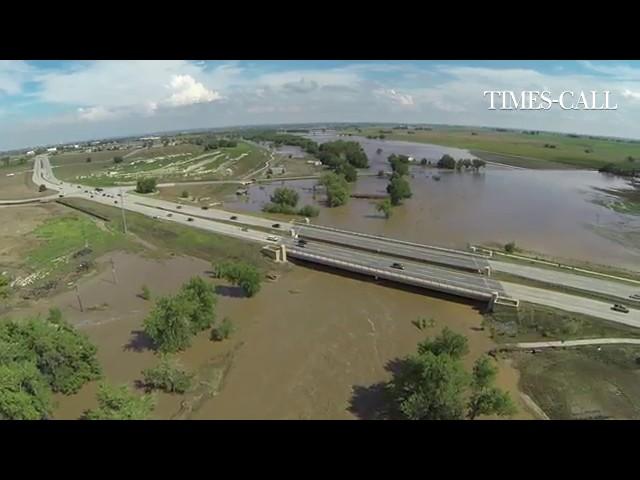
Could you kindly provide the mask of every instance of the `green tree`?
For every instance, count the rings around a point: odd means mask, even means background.
[[[260,289],[262,276],[260,272],[255,266],[243,261],[228,261],[222,263],[217,266],[217,272],[219,277],[224,278],[233,284],[241,287],[247,296],[251,297],[257,294]]]
[[[2,161],[5,167],[8,167],[10,163],[11,158],[8,156],[6,156],[2,158]]]
[[[191,318],[195,305],[183,296],[178,295],[173,297],[169,296],[159,298],[150,314],[144,319],[144,331],[152,340],[155,346],[160,352],[167,353],[171,353],[183,350],[191,345],[192,329]]]
[[[219,326],[214,328],[211,333],[211,337],[213,340],[220,341],[227,339],[235,329],[233,322],[227,317],[225,317]]]
[[[409,172],[409,161],[408,157],[401,155],[397,155],[393,154],[387,159],[391,165],[392,171],[398,175],[401,176],[407,175]]]
[[[299,211],[298,212],[299,215],[312,218],[318,216],[320,212],[318,207],[311,205],[306,205],[302,207],[301,207]]]
[[[295,189],[284,187],[280,187],[275,189],[273,194],[271,196],[271,201],[276,204],[280,205],[284,205],[294,207],[297,205],[299,198],[299,194]]]
[[[39,420],[49,418],[52,408],[51,389],[33,361],[8,361],[4,356],[8,354],[9,346],[0,341],[0,420]]]
[[[117,156],[113,158],[113,162],[116,164],[119,164],[123,162],[123,158],[121,156]]]
[[[137,180],[136,187],[135,191],[142,194],[151,193],[155,191],[157,184],[157,179],[150,177],[146,178],[142,178]]]
[[[452,170],[456,168],[456,160],[451,156],[445,153],[437,163],[437,167],[439,168],[446,169],[450,169]]]
[[[505,244],[504,248],[505,252],[512,254],[513,253],[516,251],[516,245],[515,241],[508,242],[510,243]]]
[[[82,418],[89,420],[143,420],[148,418],[153,411],[155,402],[152,396],[148,395],[139,396],[130,391],[126,385],[119,386],[115,386],[107,384],[102,384],[99,388],[97,395],[98,405],[96,409],[86,411]]]
[[[486,162],[484,160],[478,159],[473,159],[472,162],[472,167],[477,171],[481,168],[486,166]]]
[[[208,283],[200,277],[192,277],[189,281],[184,284],[179,295],[184,298],[185,301],[192,305],[189,309],[192,332],[197,333],[210,327],[215,322],[215,309],[217,302],[217,297],[213,285]]]
[[[349,197],[349,189],[348,184],[344,177],[344,176],[331,172],[322,175],[318,183],[326,188],[327,202],[330,207],[334,207],[346,204]]]
[[[57,324],[61,323],[63,319],[61,310],[57,307],[53,307],[51,308],[50,308],[48,313],[47,320],[48,321],[52,323]]]
[[[147,369],[142,372],[144,381],[145,388],[149,391],[156,389],[161,390],[167,393],[184,393],[190,389],[193,379],[193,375],[184,370],[177,360],[165,355],[161,359],[157,366]]]
[[[143,285],[141,288],[140,298],[144,299],[145,300],[150,300],[151,297],[151,293],[149,288],[147,285]]]
[[[423,354],[427,352],[431,352],[435,355],[447,354],[453,358],[459,359],[466,355],[469,351],[467,338],[463,335],[455,333],[446,326],[442,331],[440,335],[432,339],[426,339],[418,344],[418,353]]]
[[[26,165],[27,161],[27,158],[23,157],[22,156],[19,160],[19,164],[22,165]]]
[[[497,370],[492,361],[488,356],[484,355],[475,362],[473,369],[472,383],[471,387],[472,391],[471,396],[468,402],[467,413],[467,418],[472,420],[481,415],[490,415],[507,416],[516,413],[516,408],[508,392],[503,391],[493,385],[497,375]]]
[[[390,196],[390,200],[392,205],[400,205],[404,199],[410,198],[412,194],[409,183],[406,179],[401,176],[394,174],[391,178],[387,187],[387,191]]]
[[[376,203],[376,209],[378,212],[383,214],[386,219],[390,218],[392,214],[392,205],[390,200],[388,198]]]
[[[34,318],[19,323],[11,323],[5,327],[7,336],[20,344],[27,346],[28,359],[34,361],[38,369],[53,391],[68,394],[76,393],[84,384],[101,376],[101,369],[96,356],[97,350],[85,334],[79,332],[73,327],[60,319],[54,323],[38,318]]]
[[[189,196],[189,192],[187,190],[183,190],[181,193],[181,198],[188,198]]]
[[[411,356],[404,360],[390,384],[390,389],[400,414],[405,418],[412,420],[452,420],[464,418],[464,410],[465,406],[463,395],[468,382],[468,375],[465,371],[460,361],[448,355],[437,355],[431,352],[427,352],[422,354]]]
[[[487,356],[482,357],[476,361],[471,375],[465,371],[462,359],[468,352],[468,341],[465,337],[446,328],[436,337],[419,343],[417,353],[399,361],[388,387],[397,414],[405,419],[423,420],[476,418],[480,415],[494,415],[505,416],[515,413],[515,407],[508,393],[493,386],[497,371]]]
[[[91,157],[87,157],[86,159],[86,163],[90,163],[92,162],[92,158]]]
[[[342,174],[347,182],[352,183],[356,182],[358,173],[355,167],[350,164],[345,162],[339,165],[335,170],[337,174]]]
[[[11,290],[9,278],[5,275],[1,273],[0,274],[0,299],[8,298],[11,294]]]

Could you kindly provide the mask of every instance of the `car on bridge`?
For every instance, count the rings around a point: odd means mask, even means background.
[[[266,239],[269,241],[277,242],[279,239],[278,237],[274,236],[268,236]]]
[[[187,220],[188,222],[192,222],[195,220],[191,217],[188,217]]]
[[[636,300],[640,300],[640,294],[631,294],[629,298]]]
[[[614,305],[611,309],[618,312],[625,313],[629,313],[629,309],[623,305],[619,304],[614,304]]]
[[[230,220],[237,220],[238,217],[234,215],[230,217]]]
[[[400,270],[404,270],[405,268],[406,267],[402,264],[397,262],[394,262],[391,266],[391,268],[399,269]]]
[[[281,225],[278,223],[276,223],[272,225],[272,228],[280,228]]]

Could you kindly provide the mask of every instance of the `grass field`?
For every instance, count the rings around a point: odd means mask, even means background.
[[[564,311],[549,307],[525,302],[521,302],[518,311],[510,307],[497,306],[492,313],[485,314],[485,322],[492,332],[492,336],[497,343],[509,343],[535,341],[561,340],[610,337],[621,338],[640,338],[640,329],[617,324],[600,319],[577,313]]]
[[[586,136],[575,137],[557,133],[541,133],[536,136],[512,131],[504,132],[484,128],[435,126],[430,130],[400,130],[394,129],[391,133],[385,133],[386,139],[427,143],[467,149],[472,151],[480,157],[490,161],[498,161],[518,166],[531,166],[541,168],[557,168],[561,166],[577,168],[598,168],[608,163],[613,163],[636,168],[640,165],[640,142],[610,139],[590,138]],[[383,130],[387,132],[392,129],[386,127],[363,128],[361,132],[350,130],[346,132],[361,135],[379,135]],[[626,161],[629,156],[636,158],[635,162]],[[554,145],[556,148],[549,148],[544,145]],[[502,155],[498,159],[494,155]]]
[[[640,348],[632,346],[605,345],[601,347],[584,347],[568,349],[545,350],[534,355],[522,352],[512,354],[521,373],[519,387],[535,401],[551,419],[640,419],[640,413]]]
[[[159,249],[168,254],[186,254],[209,261],[216,261],[226,259],[241,259],[251,262],[257,266],[266,268],[268,261],[261,253],[258,246],[232,238],[219,235],[190,227],[179,225],[173,222],[157,220],[135,213],[127,212],[126,217],[128,231]],[[66,198],[65,203],[83,208],[88,211],[97,213],[110,219],[109,229],[118,232],[122,231],[122,224],[121,209],[97,204],[86,200]]]
[[[188,192],[188,200],[199,205],[207,205],[214,202],[222,202],[226,196],[234,194],[240,185],[234,184],[205,184],[203,185],[190,185],[159,188],[157,196],[160,198],[171,201],[180,201],[185,199],[181,196],[184,191]]]

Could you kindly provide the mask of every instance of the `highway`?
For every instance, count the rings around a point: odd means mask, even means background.
[[[551,290],[543,289],[507,282],[500,282],[506,293],[509,297],[517,298],[522,301],[550,306],[566,311],[580,313],[635,327],[640,327],[640,310],[630,308],[628,313],[624,313],[613,311],[611,303],[599,301],[584,297],[556,292]]]
[[[77,197],[108,205],[120,207],[120,192],[124,197],[124,208],[159,220],[176,222],[213,232],[263,244],[284,243],[292,257],[328,264],[326,260],[334,261],[333,266],[406,283],[413,279],[423,286],[425,281],[455,290],[470,298],[485,298],[492,292],[521,300],[594,316],[630,326],[640,327],[640,310],[633,309],[627,314],[611,311],[611,304],[579,296],[560,293],[549,290],[505,282],[498,282],[485,276],[441,267],[427,263],[426,256],[440,253],[452,263],[471,258],[480,266],[484,260],[471,254],[388,239],[383,239],[368,235],[353,233],[356,238],[361,239],[371,245],[384,245],[385,254],[353,248],[354,239],[347,233],[324,227],[295,224],[296,229],[334,231],[334,238],[348,241],[349,245],[344,246],[316,241],[310,242],[300,249],[288,231],[294,224],[281,223],[280,227],[273,227],[273,220],[211,208],[204,210],[198,207],[185,205],[178,209],[178,204],[151,197],[143,197],[129,193],[118,187],[110,187],[99,193],[91,188],[59,181],[54,176],[46,156],[35,157],[34,182],[42,184],[64,196]],[[419,252],[414,260],[402,260],[406,270],[392,269],[390,265],[398,261],[398,256],[415,250]],[[554,277],[556,282],[563,281],[573,284],[584,280],[571,275],[571,278]],[[546,271],[542,273],[526,270],[528,275],[549,275]],[[268,240],[275,231],[280,231],[276,241]],[[268,232],[256,230],[249,227],[260,227]],[[498,262],[498,269],[507,267]],[[440,287],[433,290],[447,291]],[[229,224],[235,221],[240,225]],[[231,216],[237,217],[232,222]]]
[[[640,286],[636,286],[626,283],[615,281],[605,280],[589,276],[525,265],[507,262],[490,260],[488,263],[495,272],[503,272],[552,284],[562,285],[582,290],[596,292],[627,300],[634,294],[640,294]]]
[[[628,338],[595,338],[593,339],[586,339],[559,341],[533,342],[523,342],[511,344],[505,344],[498,347],[498,350],[521,349],[560,348],[599,345],[640,345],[640,339]]]
[[[298,224],[295,229],[299,236],[304,238],[342,245],[378,253],[382,252],[403,258],[422,261],[428,263],[445,266],[477,273],[481,272],[490,265],[487,260],[480,256],[424,245],[414,244],[376,236],[319,227],[312,225],[307,226]]]
[[[303,247],[297,246],[295,240],[287,238],[282,241],[286,247],[288,257],[304,259],[310,259],[309,255],[314,255],[358,266],[374,269],[391,274],[392,278],[398,278],[401,282],[403,277],[420,280],[426,282],[435,282],[445,287],[452,287],[449,292],[446,288],[440,290],[450,293],[454,293],[455,289],[470,291],[480,294],[475,298],[490,299],[493,293],[504,294],[502,286],[497,282],[485,276],[432,266],[421,262],[409,261],[403,262],[404,270],[391,267],[398,259],[388,255],[378,254],[341,247],[332,244],[308,243]]]

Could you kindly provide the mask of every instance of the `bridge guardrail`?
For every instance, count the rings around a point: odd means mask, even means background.
[[[331,266],[341,266],[370,273],[375,276],[391,280],[404,280],[404,283],[430,288],[439,291],[469,298],[484,300],[490,300],[493,296],[498,294],[498,292],[483,292],[440,282],[413,277],[407,275],[358,264],[300,251],[300,250],[289,248],[288,253],[289,257],[305,258],[309,258],[321,263]]]
[[[400,240],[382,236],[350,231],[324,226],[313,224],[307,224],[295,219],[294,224],[309,228],[313,228],[321,230],[333,231],[335,232],[375,239],[392,243],[402,244],[417,247],[425,248],[444,252],[471,257],[487,261],[485,256],[459,250],[450,249],[443,247],[439,247]]]

